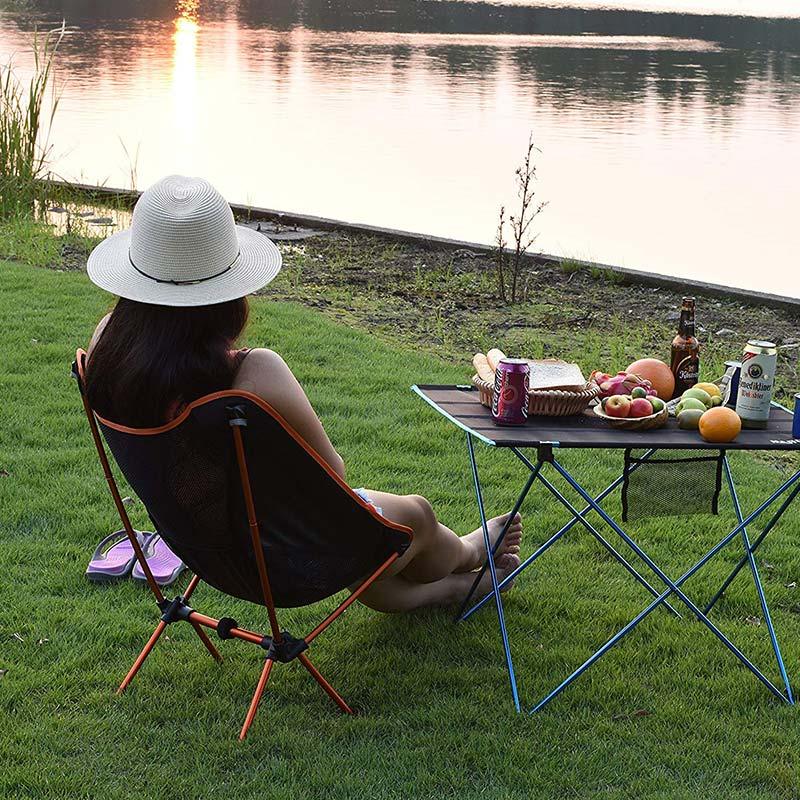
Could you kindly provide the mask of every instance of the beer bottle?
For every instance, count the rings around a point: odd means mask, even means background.
[[[696,384],[699,378],[699,354],[700,346],[695,334],[696,330],[695,321],[695,298],[685,297],[682,303],[678,332],[672,343],[671,352],[671,369],[675,378],[675,391],[673,397],[679,397],[689,388]]]

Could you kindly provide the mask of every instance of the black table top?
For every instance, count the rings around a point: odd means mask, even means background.
[[[672,417],[663,428],[647,431],[617,430],[591,412],[565,417],[530,417],[524,426],[508,427],[497,426],[492,422],[490,410],[480,404],[478,390],[470,386],[419,385],[411,388],[430,405],[457,426],[490,445],[501,447],[537,447],[543,443],[562,448],[630,448],[736,450],[800,450],[800,440],[792,438],[793,415],[780,407],[772,407],[768,428],[763,430],[743,430],[734,442],[723,445],[705,442],[696,431],[680,430]]]

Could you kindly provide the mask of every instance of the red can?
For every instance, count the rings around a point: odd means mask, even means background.
[[[528,411],[528,393],[530,368],[528,362],[522,359],[505,358],[500,360],[496,370],[492,407],[492,419],[495,424],[507,426],[522,425],[526,422]]]

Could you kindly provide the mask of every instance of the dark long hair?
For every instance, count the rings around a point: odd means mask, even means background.
[[[243,298],[209,306],[189,307],[171,307],[148,304],[120,298],[106,326],[91,352],[87,366],[86,383],[88,402],[97,413],[112,421],[133,427],[157,427],[168,421],[169,411],[178,404],[188,403],[208,393],[230,388],[237,366],[230,351],[246,324],[248,316],[248,299]]]

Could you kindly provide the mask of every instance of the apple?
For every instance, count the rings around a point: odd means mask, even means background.
[[[628,417],[642,417],[649,416],[654,413],[653,411],[653,407],[647,398],[636,398],[631,401]]]
[[[634,399],[643,398],[647,398],[647,389],[642,386],[637,386],[631,390],[631,397]]]
[[[623,418],[628,417],[632,404],[630,400],[626,396],[620,395],[615,395],[607,399],[604,410],[607,415],[612,417]],[[649,402],[647,404],[649,409]]]

